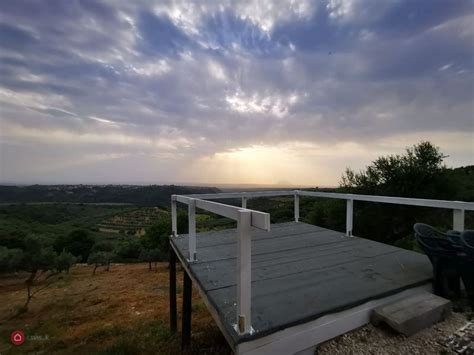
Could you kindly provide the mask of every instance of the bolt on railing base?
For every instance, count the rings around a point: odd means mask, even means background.
[[[194,251],[193,256],[191,259],[191,255],[188,255],[187,261],[189,262],[193,262],[197,261],[196,252],[195,253]]]
[[[241,332],[239,328],[239,324],[234,324],[233,327],[237,334],[242,335],[246,334],[250,334],[250,335],[255,333],[256,332],[254,328],[251,325],[249,331],[247,332]]]

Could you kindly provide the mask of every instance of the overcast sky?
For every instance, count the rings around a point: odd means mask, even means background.
[[[449,167],[474,164],[474,1],[436,0],[218,1],[142,1],[16,0],[0,2],[0,182],[40,183],[159,183],[163,182],[293,184],[320,186],[336,185],[346,167],[361,169],[380,155],[403,152],[404,147],[429,139],[450,156],[446,161]]]

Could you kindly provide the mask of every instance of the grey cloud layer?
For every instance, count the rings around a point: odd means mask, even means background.
[[[271,144],[284,141],[325,141],[378,139],[391,134],[418,131],[464,131],[473,129],[474,57],[474,2],[433,0],[413,1],[329,1],[313,3],[301,1],[298,6],[284,2],[192,3],[93,1],[16,1],[3,1],[0,7],[0,105],[3,130],[0,137],[6,144],[31,142],[33,134],[25,134],[26,130],[58,131],[81,135],[99,133],[111,136],[107,149],[119,151],[127,137],[131,137],[129,152],[178,153],[193,156],[251,144]],[[145,146],[135,144],[139,139],[156,143]],[[182,140],[176,146],[168,139],[179,136]],[[5,154],[15,154],[13,149],[4,149]]]

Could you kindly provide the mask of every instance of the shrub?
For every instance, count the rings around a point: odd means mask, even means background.
[[[139,240],[135,239],[134,239],[122,241],[116,246],[115,251],[115,252],[117,256],[120,260],[125,260],[138,259],[140,256],[142,249],[142,247]]]
[[[62,251],[58,256],[56,260],[56,270],[60,272],[65,271],[67,272],[65,273],[69,273],[69,269],[77,262],[77,257],[70,253],[65,251]]]
[[[148,229],[143,237],[141,237],[141,242],[144,249],[156,249],[160,252],[164,259],[166,259],[168,255],[169,251],[169,236],[171,233],[171,222],[169,218],[162,218],[159,222]]]
[[[113,252],[115,248],[113,243],[109,241],[98,241],[92,246],[91,250],[91,254],[98,252]]]
[[[20,249],[11,249],[1,246],[0,247],[0,273],[12,272],[20,270],[24,259],[24,252]]]
[[[93,237],[89,235],[88,231],[82,230],[74,230],[66,236],[61,236],[57,238],[54,244],[54,248],[56,252],[60,252],[64,250],[79,258],[80,261],[85,261],[87,260],[92,247],[95,241]]]

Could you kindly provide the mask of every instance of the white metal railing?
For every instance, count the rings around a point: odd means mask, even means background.
[[[237,308],[237,319],[236,330],[241,334],[252,333],[251,320],[251,243],[250,228],[254,227],[268,231],[270,230],[270,214],[252,210],[246,208],[246,199],[242,199],[242,207],[237,207],[187,196],[173,195],[171,203],[172,205],[172,237],[177,237],[177,201],[188,205],[188,261],[193,262],[197,261],[196,242],[196,207],[237,221],[237,300],[236,304]]]
[[[466,210],[470,211],[474,211],[474,203],[470,202],[439,200],[410,198],[383,196],[364,195],[335,193],[319,192],[305,191],[298,191],[299,196],[304,196],[342,199],[347,200],[346,229],[346,233],[348,236],[352,235],[353,215],[353,201],[360,201],[384,203],[393,204],[415,206],[450,209],[453,209],[453,230],[464,231],[464,216]]]
[[[338,193],[320,192],[297,190],[290,191],[286,190],[281,191],[238,192],[232,193],[198,194],[188,196],[205,200],[210,199],[223,199],[238,198],[242,199],[242,206],[246,206],[248,199],[261,197],[294,196],[294,209],[295,221],[299,222],[299,196],[303,196],[329,198],[342,199],[347,200],[346,217],[346,233],[348,236],[352,235],[353,217],[353,207],[354,201],[360,201],[384,203],[438,208],[453,209],[453,229],[462,231],[464,228],[464,217],[465,211],[474,211],[474,202],[468,202],[441,200],[380,196]]]
[[[197,260],[196,245],[196,226],[195,209],[199,208],[237,221],[237,316],[238,322],[235,329],[241,334],[252,332],[251,323],[251,245],[250,226],[270,231],[270,214],[247,209],[247,202],[249,198],[288,196],[294,196],[294,218],[297,223],[300,217],[299,204],[299,196],[342,199],[346,200],[346,235],[352,237],[354,201],[360,201],[450,209],[453,210],[453,230],[464,231],[465,211],[474,211],[474,202],[468,202],[410,198],[349,194],[294,190],[283,190],[281,191],[269,191],[226,193],[181,195],[173,195],[171,200],[172,222],[172,237],[178,237],[177,224],[177,201],[188,205],[189,238],[188,243],[189,254],[188,261],[193,262]],[[241,207],[234,206],[206,200],[215,200],[217,199],[241,199]]]

